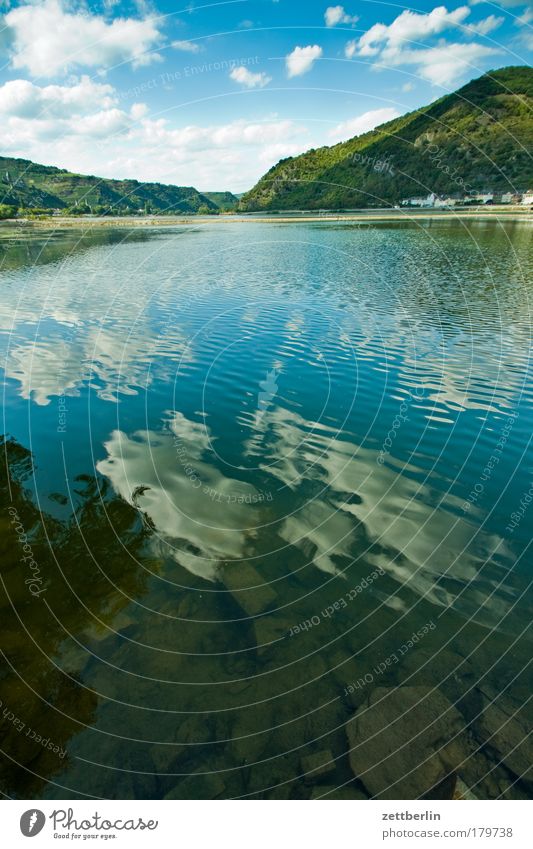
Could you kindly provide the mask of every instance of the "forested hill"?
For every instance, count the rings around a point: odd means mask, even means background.
[[[331,147],[325,147],[280,161],[240,200],[240,211],[288,209],[335,209],[394,205],[409,197],[426,195],[431,192],[441,195],[459,195],[468,191],[520,192],[533,188],[533,69],[523,66],[505,68],[485,74],[454,93],[443,97],[428,106],[384,124],[367,133]]]
[[[222,208],[231,208],[238,200],[228,192],[202,194],[192,187],[182,187],[157,183],[142,183],[135,180],[115,180],[77,174],[53,167],[40,165],[24,159],[0,157],[0,205],[21,209],[61,210],[79,214],[86,213],[119,215],[137,213],[180,213],[215,212]]]

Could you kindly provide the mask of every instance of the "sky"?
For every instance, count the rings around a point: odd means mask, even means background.
[[[418,0],[415,7],[375,0],[347,0],[343,6],[315,0],[229,0],[221,2],[154,0],[40,0],[36,2],[0,0],[0,153],[98,176],[191,185],[202,191],[215,190],[246,191],[281,158],[352,137],[436,99],[490,70],[510,65],[530,64],[533,57],[533,0],[472,0],[444,5]]]

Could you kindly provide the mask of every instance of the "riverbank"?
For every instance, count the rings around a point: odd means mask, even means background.
[[[306,211],[292,211],[282,214],[274,213],[222,214],[215,216],[189,216],[91,217],[63,217],[57,216],[44,219],[11,219],[0,222],[0,228],[5,227],[9,232],[13,229],[40,228],[49,229],[108,227],[161,227],[194,226],[205,224],[268,223],[287,224],[302,222],[349,222],[430,221],[446,219],[461,220],[473,219],[478,220],[533,221],[533,210],[527,207],[492,206],[488,207],[463,208],[456,210],[391,209],[363,211],[349,211],[345,213],[337,213]]]

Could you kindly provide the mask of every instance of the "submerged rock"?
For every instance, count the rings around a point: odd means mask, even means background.
[[[221,797],[225,790],[225,783],[218,773],[211,773],[203,774],[198,772],[190,775],[183,780],[165,796],[165,800],[184,799],[194,800],[211,799]]]
[[[456,782],[455,790],[453,797],[454,800],[477,800],[478,798],[460,777],[458,775]]]
[[[499,763],[503,763],[508,769],[518,777],[529,782],[533,782],[533,765],[531,759],[530,743],[529,739],[530,729],[524,708],[523,712],[513,710],[511,705],[502,705],[491,702],[485,697],[485,706],[475,726],[475,733],[479,740],[492,752]]]
[[[401,687],[396,689],[376,688],[345,727],[350,747],[349,758],[353,773],[361,780],[372,796],[387,799],[416,799],[425,795],[442,782],[465,757],[465,729],[463,717],[442,694],[427,687]]]
[[[273,649],[278,649],[282,640],[288,638],[289,628],[288,624],[284,621],[273,616],[267,615],[254,620],[254,633],[258,654],[261,655]]]
[[[330,750],[323,750],[301,758],[301,769],[306,783],[314,783],[331,774],[336,771],[336,765]]]
[[[264,580],[256,569],[245,563],[240,563],[227,566],[223,569],[221,577],[223,584],[246,614],[251,617],[259,615],[275,604],[277,598],[276,594],[269,584]]]
[[[323,785],[313,788],[311,795],[311,800],[317,800],[321,799],[328,800],[361,800],[368,801],[368,796],[350,784],[339,787]]]

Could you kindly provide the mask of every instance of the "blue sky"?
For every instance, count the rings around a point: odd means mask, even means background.
[[[319,0],[232,0],[215,3],[194,2],[183,5],[162,0],[82,2],[78,0],[40,0],[31,3],[0,0],[0,118],[2,122],[2,153],[106,177],[133,178],[196,186],[200,189],[244,191],[282,157],[346,139],[441,96],[490,69],[531,62],[533,47],[533,1],[513,0],[456,2],[445,5],[421,0],[413,7],[374,0],[328,4]]]

